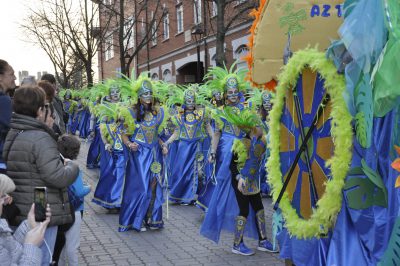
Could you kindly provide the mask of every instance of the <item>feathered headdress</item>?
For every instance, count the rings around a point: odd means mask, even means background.
[[[261,90],[256,88],[252,88],[247,94],[247,101],[251,107],[252,109],[256,109],[262,106],[264,100],[267,101],[271,102],[273,97],[273,93],[270,92],[265,90]]]
[[[210,68],[207,74],[205,75],[204,80],[207,80],[205,84],[205,88],[204,88],[209,96],[213,94],[214,91],[219,91],[217,92],[224,93],[230,87],[237,87],[239,91],[245,92],[247,88],[250,87],[249,83],[245,81],[245,77],[248,70],[243,69],[239,69],[235,70],[237,62],[234,62],[228,70],[226,66],[222,67],[218,67],[218,66]]]

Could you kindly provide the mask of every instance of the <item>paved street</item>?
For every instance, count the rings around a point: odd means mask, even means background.
[[[98,181],[98,170],[89,170],[85,168],[88,144],[82,143],[81,153],[78,162],[84,173],[84,180],[92,186],[92,192],[85,199],[85,211],[81,234],[80,265],[216,265],[220,266],[225,265],[284,265],[283,261],[278,259],[278,255],[257,251],[255,255],[248,257],[232,254],[231,249],[233,238],[232,234],[224,232],[218,245],[198,234],[201,221],[202,211],[193,206],[169,206],[169,218],[166,217],[166,206],[163,207],[165,228],[159,231],[136,232],[132,231],[121,233],[117,232],[118,214],[108,214],[106,210],[91,202],[93,191]],[[266,200],[264,204],[267,208],[267,221],[271,221],[272,208],[270,200]],[[257,241],[253,239],[245,239],[245,243],[252,248],[256,249]],[[267,230],[271,233],[271,225]]]

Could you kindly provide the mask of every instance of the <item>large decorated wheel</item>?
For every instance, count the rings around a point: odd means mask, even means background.
[[[324,54],[313,49],[298,51],[291,59],[279,77],[279,82],[273,109],[270,115],[271,125],[271,155],[267,163],[269,178],[273,191],[273,198],[276,204],[282,211],[286,226],[290,233],[299,238],[317,237],[327,233],[340,209],[345,176],[349,168],[351,157],[352,135],[351,118],[343,98],[345,87],[344,76],[337,74],[334,64],[326,59]]]

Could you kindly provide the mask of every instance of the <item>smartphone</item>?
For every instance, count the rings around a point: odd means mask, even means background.
[[[47,195],[47,187],[35,187],[34,189],[34,193],[35,213],[35,218],[36,222],[41,222],[45,220],[46,218]]]

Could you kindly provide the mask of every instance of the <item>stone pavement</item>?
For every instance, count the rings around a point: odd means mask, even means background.
[[[284,265],[284,261],[279,259],[277,254],[268,253],[257,251],[255,255],[247,257],[231,253],[233,234],[223,232],[219,245],[199,235],[199,230],[201,223],[202,211],[195,206],[169,206],[169,218],[166,217],[166,205],[163,209],[165,226],[163,230],[156,231],[138,232],[132,231],[120,233],[117,231],[118,221],[118,214],[108,214],[105,209],[91,202],[98,179],[98,170],[90,170],[85,168],[87,152],[89,145],[83,142],[78,162],[84,174],[84,180],[92,186],[92,191],[85,199],[85,211],[81,231],[81,243],[79,253],[80,265],[186,265],[216,265],[220,266],[227,265],[267,265],[271,266]],[[272,213],[271,200],[265,200],[263,204],[266,208],[267,220],[270,224]],[[254,250],[257,245],[257,240],[245,238],[245,243]],[[271,225],[267,230],[271,233]]]

